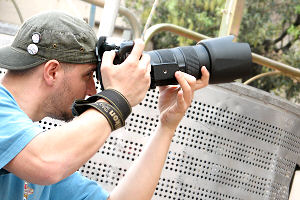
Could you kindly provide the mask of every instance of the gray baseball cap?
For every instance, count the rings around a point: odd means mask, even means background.
[[[88,63],[96,63],[95,49],[97,38],[92,28],[83,20],[69,15],[63,12],[56,11],[46,12],[36,15],[25,21],[19,30],[10,46],[0,47],[0,67],[3,68],[13,70],[19,70],[28,69],[39,65],[49,60],[54,59],[58,60],[59,62],[83,64]]]

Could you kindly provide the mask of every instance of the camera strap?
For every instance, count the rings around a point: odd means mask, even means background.
[[[97,94],[92,96],[85,100],[75,100],[72,106],[72,112],[74,116],[78,116],[84,112],[91,107],[94,108],[104,115],[108,121],[112,129],[112,131],[117,129],[120,128],[125,125],[125,121],[130,114],[132,110],[130,105],[128,101],[121,93],[116,90],[112,89],[107,89]],[[100,99],[104,99],[109,103],[101,102],[96,102]]]
[[[96,77],[100,84],[101,91],[102,89],[104,91],[105,90],[104,87],[102,79],[101,70],[101,62],[97,62],[96,71]]]
[[[93,108],[100,112],[107,120],[112,130],[113,131],[124,126],[125,124],[125,122],[120,114],[115,107],[109,104],[110,103],[100,102],[95,102],[93,103],[83,104],[79,104],[77,103],[75,107],[72,107],[77,111],[75,112],[80,112],[82,113],[88,109],[91,108]]]
[[[104,90],[104,86],[102,81],[101,70],[102,58],[103,54],[106,50],[104,45],[106,42],[106,37],[104,36],[100,36],[96,44],[95,53],[97,58],[96,75],[97,80],[99,80],[100,84],[101,90]]]

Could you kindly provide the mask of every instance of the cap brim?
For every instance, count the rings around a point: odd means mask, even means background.
[[[5,46],[0,48],[0,67],[3,68],[11,70],[22,70],[31,68],[39,65],[47,61],[46,59],[38,57],[37,55],[31,55],[27,52],[22,50],[16,49],[10,46]]]

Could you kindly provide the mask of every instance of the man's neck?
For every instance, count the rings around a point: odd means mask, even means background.
[[[21,109],[34,121],[38,121],[45,117],[43,114],[42,101],[43,103],[43,96],[40,91],[39,89],[39,85],[40,85],[39,81],[33,81],[32,79],[25,77],[16,77],[12,75],[8,75],[6,74],[2,80],[1,82],[2,84],[12,95]]]

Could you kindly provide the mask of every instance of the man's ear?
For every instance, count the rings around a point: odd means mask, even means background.
[[[62,67],[58,61],[56,60],[50,60],[45,63],[43,73],[44,79],[47,85],[52,86],[57,80],[59,76],[62,69]]]

